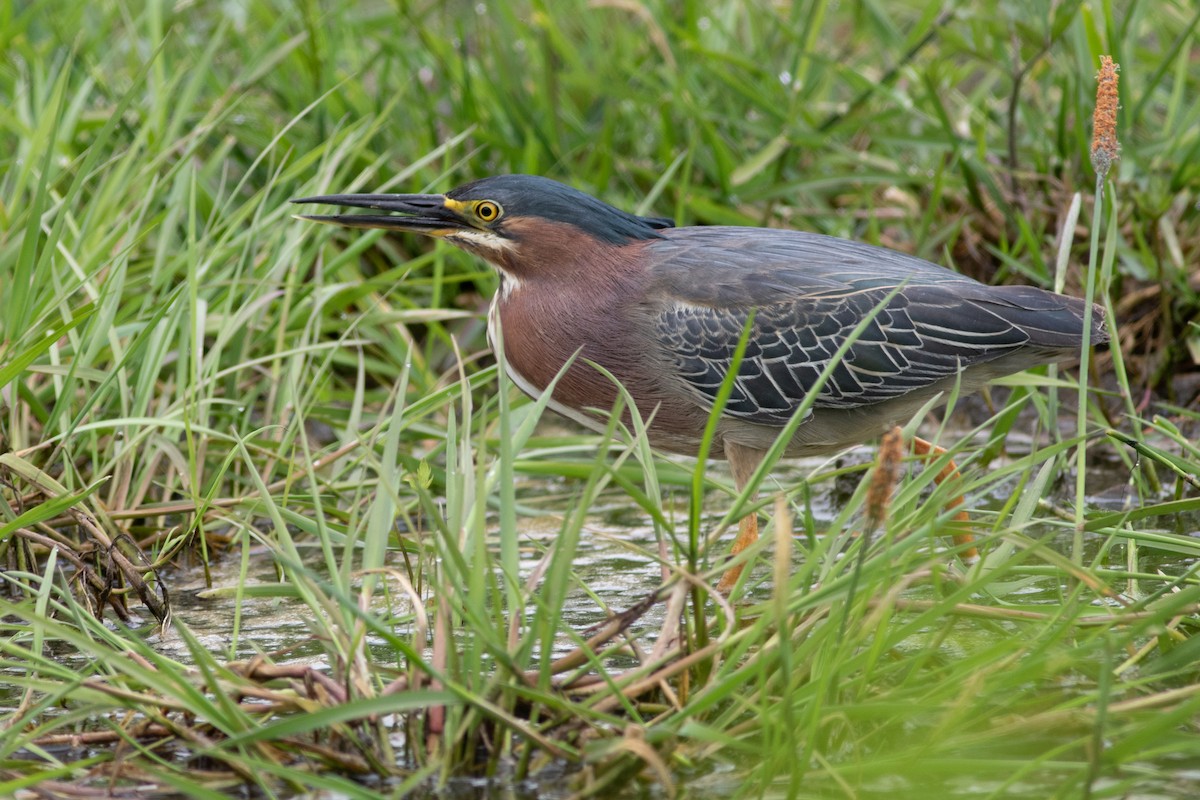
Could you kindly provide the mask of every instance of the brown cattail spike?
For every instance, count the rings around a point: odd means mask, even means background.
[[[875,529],[886,519],[895,487],[899,481],[904,453],[902,429],[895,427],[881,438],[877,461],[868,489],[866,504],[868,521],[871,529]]]
[[[1094,130],[1091,151],[1091,162],[1099,178],[1103,180],[1112,164],[1119,156],[1120,147],[1116,131],[1118,100],[1118,75],[1119,67],[1109,55],[1101,56],[1101,65],[1097,78],[1097,94],[1093,120]]]

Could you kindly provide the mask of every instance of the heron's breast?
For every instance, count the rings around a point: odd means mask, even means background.
[[[575,409],[612,407],[618,390],[590,361],[623,374],[620,355],[624,348],[622,327],[617,310],[597,296],[575,299],[568,303],[551,292],[538,292],[526,284],[498,293],[489,313],[488,330],[494,348],[502,337],[508,374],[524,392],[536,397],[555,381],[554,406],[563,405]],[[617,378],[626,379],[628,375],[620,374]]]

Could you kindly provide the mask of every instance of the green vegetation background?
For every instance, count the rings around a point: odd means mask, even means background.
[[[579,792],[608,793],[638,774],[677,790],[717,765],[738,777],[710,791],[856,797],[945,789],[1004,797],[1034,784],[1041,796],[1118,796],[1135,788],[1185,792],[1200,753],[1194,623],[1194,485],[1170,476],[1195,472],[1200,456],[1179,425],[1196,424],[1200,144],[1200,12],[1190,0],[1108,2],[811,0],[807,2],[77,2],[17,2],[0,5],[0,548],[7,569],[0,664],[15,690],[1,707],[0,794],[46,780],[107,781],[118,772],[110,750],[58,755],[38,737],[92,728],[98,715],[131,708],[180,735],[231,783],[361,791],[345,774],[389,775],[393,792],[487,770],[535,776],[550,762],[577,765]],[[1085,530],[1116,536],[1086,550],[1084,520],[1037,507],[1074,443],[1060,439],[1003,469],[977,469],[966,488],[1013,498],[986,521],[996,544],[987,575],[939,591],[903,616],[891,591],[937,573],[926,543],[941,523],[916,478],[897,496],[895,536],[859,560],[837,558],[852,539],[809,543],[803,567],[735,626],[692,604],[684,636],[693,652],[720,645],[674,711],[669,700],[563,699],[536,653],[566,636],[554,607],[578,583],[569,566],[589,500],[607,491],[671,529],[658,502],[660,483],[692,486],[689,466],[653,469],[645,447],[622,449],[612,470],[590,436],[530,434],[538,410],[497,389],[480,318],[496,278],[460,252],[376,233],[336,233],[292,220],[288,198],[332,192],[444,190],[474,177],[511,171],[549,175],[627,209],[675,217],[679,224],[785,225],[884,244],[944,263],[984,281],[1042,284],[1083,295],[1096,180],[1088,160],[1097,65],[1105,53],[1121,64],[1120,153],[1102,209],[1106,299],[1120,323],[1121,360],[1100,352],[1092,374],[1114,394],[1090,409],[1090,429],[1112,424],[1130,434],[1154,423],[1166,495],[1152,471],[1132,473],[1135,511],[1091,517]],[[67,577],[90,574],[65,545],[96,537],[88,522],[135,560],[267,546],[281,564],[278,592],[309,604],[347,703],[280,730],[215,687],[255,682],[196,645],[203,680],[156,656],[140,635],[95,623]],[[536,592],[514,577],[522,541],[513,474],[566,480],[563,535]],[[408,610],[385,622],[359,609],[363,569],[395,568],[467,637],[447,662],[429,664],[423,612]],[[199,796],[214,788],[145,751],[122,775]],[[398,757],[375,725],[388,710],[404,716],[409,736]],[[1019,593],[1040,579],[1059,600],[1049,610],[1020,609]],[[282,765],[270,743],[333,769],[324,778]],[[304,734],[363,757],[354,766],[286,739]],[[1079,620],[1112,604],[1105,585],[1134,598],[1125,618]],[[681,561],[697,567],[695,528],[665,535]],[[1002,612],[963,633],[963,603],[982,599]],[[1044,430],[1057,430],[1058,400],[1029,392]],[[47,644],[88,654],[87,685]],[[385,666],[362,655],[366,631],[397,655]],[[203,740],[180,734],[179,707],[206,726]],[[1162,577],[1138,561],[1139,546],[1167,556]],[[1063,532],[1077,536],[1063,555],[1038,543]],[[444,744],[429,744],[427,714],[441,713]],[[512,612],[529,602],[534,620],[513,634]],[[394,531],[395,518],[433,538],[416,543]],[[998,415],[992,454],[1020,408]],[[861,492],[837,520],[848,537]],[[401,675],[410,693],[382,690]]]

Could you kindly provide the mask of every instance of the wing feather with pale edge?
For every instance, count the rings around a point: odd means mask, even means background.
[[[656,333],[686,384],[703,404],[712,405],[728,370],[743,329],[754,309],[753,329],[725,413],[749,421],[780,426],[791,417],[843,343],[864,318],[875,315],[818,392],[814,408],[850,408],[880,403],[931,385],[968,367],[1002,358],[1024,347],[1064,351],[1081,344],[1083,301],[1027,286],[989,287],[931,263],[890,250],[841,239],[799,232],[736,228],[687,228],[670,231],[648,249],[653,265]],[[1097,326],[1093,341],[1102,341],[1103,329]]]

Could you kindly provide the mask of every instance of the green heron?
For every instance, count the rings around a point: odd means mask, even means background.
[[[741,346],[741,360],[715,430],[710,455],[727,459],[740,492],[810,392],[817,393],[784,450],[788,457],[828,454],[864,442],[909,419],[937,394],[955,388],[972,392],[994,378],[1079,355],[1088,310],[1086,301],[1027,286],[988,286],[930,262],[877,246],[799,231],[745,227],[674,227],[673,220],[633,215],[560,183],[536,176],[504,175],[477,180],[443,194],[348,194],[302,198],[292,202],[372,209],[388,213],[302,217],[309,220],[356,228],[380,228],[437,237],[486,260],[498,270],[501,284],[489,312],[489,334],[501,326],[509,376],[526,393],[538,397],[574,356],[552,392],[551,408],[595,429],[598,411],[614,408],[619,390],[590,361],[617,377],[647,419],[650,444],[668,452],[696,455],[718,395]],[[1091,343],[1107,342],[1103,308],[1091,308]],[[754,514],[743,520],[734,554],[757,538]],[[818,379],[859,324],[871,318],[821,385]],[[917,439],[918,455],[945,452]],[[738,575],[732,569],[721,583],[726,589]],[[748,324],[748,341],[738,345]]]

